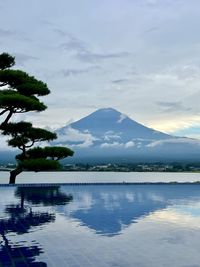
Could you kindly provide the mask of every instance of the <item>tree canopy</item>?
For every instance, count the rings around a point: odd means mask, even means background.
[[[47,108],[37,97],[48,95],[50,91],[45,83],[39,80],[32,76],[29,76],[25,71],[9,69],[11,67],[15,64],[15,58],[6,53],[2,53],[4,54],[0,54],[0,88],[2,88],[0,91],[0,115],[6,115],[4,122],[1,123],[4,124],[8,123],[8,122],[14,113],[22,113],[32,111],[39,111],[37,112],[43,111]]]
[[[3,70],[7,68],[8,68],[12,67],[15,63],[15,58],[7,53],[4,53],[0,54],[0,69]]]
[[[59,160],[73,155],[74,152],[70,149],[65,147],[33,147],[36,143],[52,141],[57,138],[57,134],[45,129],[33,127],[32,123],[23,121],[17,122],[10,122],[11,118],[17,113],[26,113],[32,111],[39,112],[44,111],[47,107],[40,101],[39,97],[47,95],[50,93],[46,83],[36,79],[35,77],[28,75],[25,71],[10,69],[10,68],[15,65],[15,58],[6,53],[0,54],[0,116],[4,118],[0,125],[1,134],[11,137],[8,140],[8,145],[21,150],[21,153],[16,156],[17,164],[18,162],[16,169],[12,170],[10,174],[10,183],[15,183],[16,176],[24,170],[40,171],[45,170],[57,170],[61,167]]]

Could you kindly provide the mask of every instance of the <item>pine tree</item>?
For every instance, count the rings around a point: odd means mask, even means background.
[[[15,184],[16,176],[25,170],[37,171],[48,170],[57,170],[61,167],[59,160],[73,155],[74,152],[70,149],[65,147],[35,147],[35,143],[44,141],[46,142],[51,141],[57,138],[56,134],[47,130],[33,127],[31,123],[22,121],[16,123],[10,122],[11,118],[16,114],[21,113],[26,113],[32,111],[40,112],[45,110],[47,107],[40,101],[39,97],[47,95],[51,93],[46,84],[32,76],[30,76],[24,71],[11,69],[11,67],[15,65],[15,58],[6,53],[0,54],[0,115],[3,119],[0,125],[1,134],[11,137],[8,140],[8,145],[21,150],[21,153],[16,156],[17,163],[17,167],[10,172],[10,179],[9,183]]]

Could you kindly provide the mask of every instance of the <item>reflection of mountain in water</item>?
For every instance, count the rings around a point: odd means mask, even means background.
[[[22,246],[18,243],[10,242],[6,235],[10,233],[15,233],[19,235],[26,233],[38,226],[47,224],[55,221],[55,214],[53,213],[37,211],[33,211],[31,204],[39,204],[44,206],[63,205],[67,204],[72,200],[72,196],[61,192],[58,186],[56,187],[39,188],[35,187],[18,187],[16,190],[15,195],[20,199],[20,203],[9,205],[5,207],[6,218],[0,220],[0,233],[3,241],[0,250],[0,266],[29,266],[33,267],[39,266],[43,267],[48,266],[43,262],[36,262],[34,258],[44,251],[37,245],[31,246],[26,246],[24,241]]]
[[[137,223],[139,219],[157,210],[163,209],[170,205],[187,200],[200,198],[200,185],[126,185],[120,186],[114,185],[116,186],[88,186],[82,193],[80,189],[76,190],[76,193],[73,193],[75,203],[77,200],[77,208],[71,211],[70,213],[72,217],[79,220],[84,225],[96,231],[97,234],[112,236],[120,234],[121,230],[133,223]],[[84,209],[84,199],[87,199],[86,203]],[[90,199],[90,206],[88,203],[88,199]]]

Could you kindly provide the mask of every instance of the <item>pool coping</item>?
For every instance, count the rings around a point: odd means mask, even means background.
[[[171,181],[173,182],[85,182],[67,183],[26,183],[18,184],[20,183],[14,184],[0,184],[0,187],[15,187],[19,186],[24,187],[41,187],[60,186],[103,186],[107,185],[111,186],[116,185],[121,185],[125,186],[130,185],[200,185],[200,181],[188,182],[177,182]]]

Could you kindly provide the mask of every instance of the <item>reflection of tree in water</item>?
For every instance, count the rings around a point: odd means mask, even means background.
[[[49,187],[18,187],[15,193],[15,195],[21,199],[21,203],[25,200],[28,204],[29,203],[36,205],[41,204],[44,206],[63,205],[67,204],[69,202],[73,199],[72,195],[65,195],[67,194],[61,192],[59,186],[53,186]]]
[[[48,265],[44,262],[35,262],[35,257],[40,255],[42,253],[42,249],[35,245],[33,246],[23,246],[15,247],[11,245],[9,245],[8,239],[4,239],[4,244],[1,249],[0,252],[0,266],[13,267],[23,267],[27,266],[32,267],[45,267]]]
[[[0,220],[0,233],[3,231],[10,232],[14,232],[18,234],[21,234],[28,233],[32,227],[34,227],[49,223],[55,221],[55,214],[46,212],[33,212],[31,207],[26,208],[22,208],[18,206],[12,205],[11,206],[7,206],[6,211],[7,214],[9,214],[9,218],[8,219]]]
[[[35,257],[39,255],[43,252],[41,248],[37,245],[31,246],[27,246],[16,244],[9,244],[9,240],[7,239],[6,234],[12,232],[18,235],[26,233],[29,233],[32,228],[46,224],[55,221],[55,214],[53,213],[36,211],[32,211],[30,204],[39,204],[43,206],[61,205],[65,205],[74,199],[71,195],[67,195],[61,192],[58,186],[53,186],[44,188],[46,187],[41,188],[35,187],[18,187],[15,192],[15,195],[20,199],[20,203],[15,204],[6,206],[5,211],[6,214],[9,215],[8,218],[0,219],[0,234],[3,240],[3,244],[0,249],[0,266],[21,266],[19,267],[28,266],[34,267],[39,266],[48,266],[43,262],[35,262]],[[29,205],[25,205],[26,201]]]

